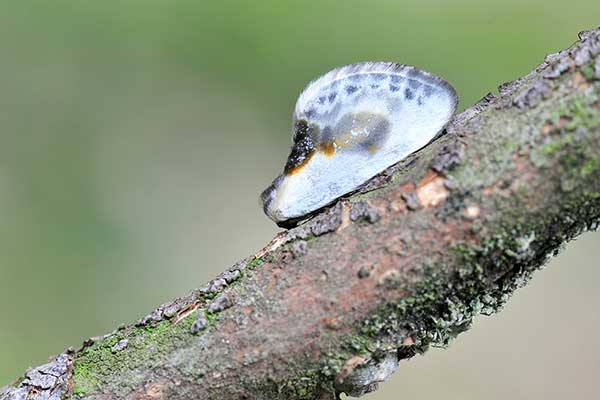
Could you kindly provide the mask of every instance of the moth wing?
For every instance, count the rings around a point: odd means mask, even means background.
[[[313,138],[316,146],[344,134],[344,129],[348,127],[348,117],[355,115],[377,115],[387,121],[391,139],[390,146],[399,146],[416,150],[429,142],[449,121],[456,110],[458,99],[455,89],[444,79],[412,66],[386,62],[363,62],[337,68],[310,82],[298,98],[294,112],[294,122],[305,121],[316,128],[320,134]]]
[[[337,68],[311,82],[299,96],[294,112],[294,144],[283,173],[263,194],[262,199],[266,213],[277,222],[303,217],[354,190],[371,178],[429,143],[449,122],[456,110],[457,96],[453,87],[441,78],[411,66],[382,62],[365,62]]]

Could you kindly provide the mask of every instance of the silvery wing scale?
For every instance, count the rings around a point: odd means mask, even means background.
[[[297,99],[293,120],[293,146],[283,171],[260,196],[265,213],[275,222],[285,226],[287,221],[297,221],[348,193],[354,191],[374,176],[423,147],[442,131],[456,110],[457,96],[453,87],[441,78],[411,66],[382,62],[365,62],[337,68],[310,83]]]

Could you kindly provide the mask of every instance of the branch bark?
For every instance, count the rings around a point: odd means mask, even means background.
[[[580,33],[580,41],[565,51],[547,56],[544,62],[525,77],[499,86],[499,96],[489,95],[454,119],[446,135],[371,181],[365,188],[324,210],[307,223],[278,235],[267,247],[238,263],[203,288],[163,305],[136,323],[104,336],[87,340],[80,349],[69,349],[45,365],[31,369],[17,382],[0,390],[0,400],[80,398],[93,399],[335,399],[342,391],[355,397],[372,390],[393,373],[399,362],[434,346],[446,346],[459,333],[468,329],[474,316],[499,311],[515,289],[525,284],[533,273],[569,240],[586,230],[597,229],[600,222],[600,29]]]

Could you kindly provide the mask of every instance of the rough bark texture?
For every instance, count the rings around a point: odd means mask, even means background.
[[[600,218],[600,30],[580,33],[580,41],[568,50],[552,55],[527,76],[499,87],[499,96],[490,95],[454,119],[446,135],[370,182],[363,190],[337,202],[305,224],[277,236],[268,246],[186,297],[165,304],[135,324],[85,342],[79,350],[71,349],[43,366],[29,370],[24,377],[0,392],[0,400],[78,398],[95,399],[333,399],[341,392],[356,396],[376,388],[376,382],[386,379],[396,368],[399,361],[425,351],[430,346],[446,346],[456,335],[470,327],[473,316],[499,311],[512,293],[569,240],[587,229],[597,229]]]

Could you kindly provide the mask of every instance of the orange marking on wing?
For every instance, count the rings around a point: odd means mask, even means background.
[[[376,154],[380,147],[375,144],[370,144],[372,145],[367,146],[367,151],[368,149],[369,153],[373,155]]]
[[[295,174],[301,171],[306,165],[310,159],[314,156],[315,152],[314,150],[308,154],[302,162],[298,164],[286,171],[285,172],[285,176],[290,176]]]
[[[333,156],[335,152],[335,149],[334,142],[329,142],[331,143],[324,143],[319,145],[319,151],[323,153],[325,155],[329,157]]]

